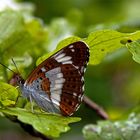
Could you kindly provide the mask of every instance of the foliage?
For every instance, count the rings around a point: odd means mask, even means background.
[[[54,137],[52,138],[59,137],[61,132],[66,132],[71,128],[67,125],[70,123],[76,122],[80,120],[80,118],[72,117],[64,117],[57,115],[53,114],[41,113],[33,113],[30,111],[25,110],[27,109],[17,108],[0,108],[0,112],[2,112],[5,116],[12,117],[17,117],[17,120],[14,121],[19,121],[23,123],[31,125],[34,129],[48,137]]]
[[[137,41],[132,41],[131,43],[127,43],[127,47],[130,52],[132,53],[133,57],[132,57],[134,60],[135,61],[138,63],[140,63],[140,40],[135,40]]]
[[[136,40],[140,38],[140,32],[128,33],[122,33],[112,30],[100,30],[102,31],[97,31],[90,34],[89,35],[88,37],[83,39],[88,45],[90,49],[90,57],[89,64],[96,65],[100,63],[104,58],[106,55],[115,51],[120,48],[125,47],[123,43],[123,41],[132,40],[130,41]],[[69,44],[82,39],[81,39],[77,37],[70,37],[60,42],[54,51],[41,57],[37,62],[37,65],[62,48]]]
[[[16,104],[16,100],[18,97],[18,93],[17,89],[10,85],[2,82],[0,82],[1,87],[0,90],[0,94],[1,92],[0,97],[0,103],[1,107],[3,106],[7,107],[5,106],[12,106]]]
[[[118,120],[113,122],[108,120],[109,121],[100,121],[96,124],[98,125],[89,124],[91,125],[86,125],[83,130],[83,133],[86,140],[118,140],[128,140],[132,139],[134,140],[138,140],[140,136],[139,129],[140,131],[140,123],[139,125],[140,118],[140,114],[133,113],[129,115],[129,117],[125,120]]]
[[[49,137],[57,137],[59,136],[61,132],[66,132],[70,129],[68,125],[69,123],[76,122],[80,120],[80,118],[72,117],[63,117],[58,115],[42,113],[38,114],[34,114],[29,111],[25,108],[26,109],[20,108],[18,108],[19,104],[17,101],[18,99],[18,90],[14,87],[8,84],[1,82],[0,85],[1,85],[0,90],[1,94],[0,95],[0,111],[2,116],[9,116],[9,118],[16,117],[18,121],[28,124],[32,125],[36,130],[45,135]],[[37,34],[42,33],[43,29],[39,28],[42,30],[38,30],[38,26],[39,24],[36,20],[29,23],[25,24],[22,17],[18,12],[10,11],[6,11],[1,13],[0,20],[1,24],[5,23],[6,26],[2,27],[0,32],[1,36],[1,55],[1,60],[6,59],[8,59],[4,57],[8,52],[8,57],[11,57],[11,55],[15,55],[13,56],[20,55],[23,53],[29,51],[30,54],[36,54],[36,51],[35,51],[37,44],[39,41],[43,42],[42,39],[37,37]],[[7,30],[3,30],[7,27]],[[14,108],[11,107],[14,106]],[[40,45],[39,43],[38,46]],[[19,101],[22,102],[24,101]]]
[[[90,64],[88,73],[86,76],[86,93],[92,98],[105,106],[110,111],[110,115],[115,114],[112,110],[117,110],[114,106],[111,108],[112,105],[109,97],[114,95],[112,94],[108,95],[108,89],[111,89],[115,85],[111,84],[121,75],[118,76],[117,66],[122,68],[120,68],[121,72],[124,70],[124,73],[132,73],[133,78],[138,77],[139,70],[137,66],[133,65],[127,67],[127,60],[132,61],[124,57],[129,51],[132,53],[133,59],[140,64],[139,51],[139,43],[140,35],[139,26],[126,21],[106,24],[99,24],[86,27],[87,23],[86,22],[82,23],[84,17],[81,12],[74,9],[68,13],[66,18],[55,18],[47,25],[41,20],[31,16],[30,19],[24,16],[25,11],[20,11],[6,10],[0,13],[0,61],[13,70],[16,71],[15,67],[9,59],[14,58],[20,72],[22,72],[23,77],[26,77],[33,68],[33,66],[37,65],[62,48],[71,43],[76,41],[81,40],[87,43],[90,49]],[[8,117],[11,119],[16,118],[16,121],[31,125],[36,130],[48,137],[59,137],[61,132],[67,132],[70,128],[67,124],[80,121],[80,117],[63,117],[58,115],[40,112],[38,107],[35,108],[35,114],[31,113],[30,108],[30,104],[22,98],[19,99],[19,93],[16,88],[6,83],[11,78],[12,74],[0,65],[0,79],[4,82],[0,82],[0,115],[4,117]],[[136,115],[132,112],[127,120],[118,120],[114,122],[108,121],[99,121],[97,125],[88,125],[84,127],[83,132],[86,139],[112,139],[130,139],[130,137],[137,140],[139,127],[138,124],[139,118],[139,111]],[[139,96],[139,88],[138,86],[139,78],[136,82],[135,87],[127,85],[134,83],[134,79],[127,79],[126,84],[126,90],[125,86],[122,88],[123,83],[117,81],[115,86],[122,86],[117,88],[118,89],[123,89],[117,92],[121,93],[113,98],[117,99],[122,96],[122,92],[132,91],[133,98],[137,99]],[[116,51],[123,55],[116,56],[117,63],[112,60],[110,65],[106,58],[111,55],[115,56]],[[90,121],[89,116],[92,112],[84,113],[85,109],[78,114],[83,120],[87,113],[87,120]],[[94,88],[94,94],[88,94],[93,92],[94,83],[101,93],[99,94]],[[137,72],[134,76],[132,69],[132,67]],[[132,129],[128,129],[130,125],[134,125]],[[121,132],[117,130],[125,130],[125,134]],[[128,93],[127,97],[131,99],[131,95]],[[94,19],[91,19],[92,23],[94,23]],[[133,93],[138,93],[135,97]],[[117,76],[117,78],[108,79]],[[122,99],[121,106],[124,103]],[[120,109],[118,114],[120,115],[121,113]],[[122,53],[123,48],[126,50]],[[95,22],[99,22],[97,18]],[[129,99],[127,102],[131,104]],[[107,105],[103,102],[109,103]],[[127,33],[133,31],[133,33]],[[130,72],[126,71],[130,69]],[[138,23],[135,19],[136,23]],[[132,87],[130,91],[130,87]]]

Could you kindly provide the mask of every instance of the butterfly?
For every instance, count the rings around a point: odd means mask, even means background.
[[[23,96],[27,98],[31,101],[35,101],[38,106],[45,111],[49,112],[56,113],[67,116],[71,116],[75,111],[77,111],[83,99],[84,87],[84,75],[89,59],[89,49],[88,47],[85,43],[81,41],[77,41],[77,42],[72,43],[63,48],[45,60],[40,64],[31,72],[26,80],[23,79],[20,75],[16,75],[16,77],[17,83]]]

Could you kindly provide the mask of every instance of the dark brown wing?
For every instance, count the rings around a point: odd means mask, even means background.
[[[38,87],[37,86],[44,91],[48,94],[50,98],[53,103],[58,105],[63,115],[72,115],[77,109],[81,103],[83,95],[84,89],[84,72],[86,68],[87,64],[89,60],[89,49],[85,43],[81,41],[77,42],[73,43],[65,47],[44,61],[37,67],[31,73],[26,81],[27,84],[32,85],[33,82],[39,79],[42,82],[40,82],[34,86]]]

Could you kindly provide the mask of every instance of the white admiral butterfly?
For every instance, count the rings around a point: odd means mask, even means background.
[[[17,82],[22,93],[24,97],[29,98],[31,102],[33,99],[37,104],[40,107],[44,110],[49,112],[56,113],[68,116],[70,116],[78,109],[80,104],[81,104],[83,98],[84,88],[84,73],[86,69],[87,64],[89,60],[89,49],[87,45],[83,42],[82,41],[78,41],[76,42],[71,44],[63,48],[59,51],[44,61],[33,70],[27,79],[27,80],[24,81],[22,77],[18,75],[16,76]]]

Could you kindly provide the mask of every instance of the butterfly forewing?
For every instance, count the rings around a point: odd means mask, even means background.
[[[34,69],[25,82],[24,86],[29,89],[29,87],[32,88],[37,89],[35,95],[36,93],[36,96],[32,95],[32,97],[41,108],[50,112],[54,112],[52,110],[56,113],[55,109],[49,109],[48,108],[46,104],[46,109],[41,101],[42,102],[49,101],[50,103],[49,105],[53,108],[58,108],[56,109],[61,111],[59,112],[64,115],[72,115],[78,108],[82,101],[84,90],[84,72],[86,68],[87,64],[89,60],[89,49],[85,43],[81,41],[78,41],[67,46],[62,49],[44,61],[37,67]],[[43,98],[45,100],[40,100]],[[42,94],[42,92],[44,93],[46,94]]]

